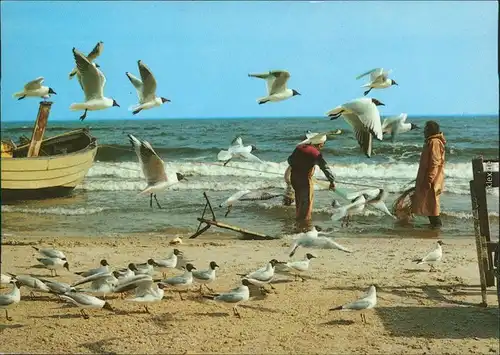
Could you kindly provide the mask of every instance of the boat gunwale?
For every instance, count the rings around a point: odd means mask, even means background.
[[[43,140],[42,142],[47,142],[47,141],[74,134],[86,135],[89,139],[89,144],[85,147],[79,150],[70,153],[53,155],[32,157],[16,157],[2,158],[2,169],[5,162],[6,164],[10,160],[22,161],[41,160],[50,160],[57,159],[74,156],[76,155],[80,155],[92,150],[97,150],[98,148],[97,138],[90,134],[89,130],[86,128],[81,128],[63,133]],[[17,148],[16,150],[21,149],[29,145],[30,144],[26,144]]]

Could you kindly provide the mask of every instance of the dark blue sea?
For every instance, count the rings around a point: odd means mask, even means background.
[[[409,186],[416,176],[423,139],[423,130],[415,130],[399,135],[393,143],[387,135],[382,142],[374,141],[372,159],[362,154],[350,128],[342,119],[331,121],[327,118],[302,118],[134,120],[78,121],[49,121],[46,137],[84,126],[90,127],[91,132],[98,140],[99,148],[95,163],[84,180],[71,197],[40,201],[24,201],[2,206],[2,233],[49,235],[84,235],[107,236],[132,233],[170,234],[179,232],[188,235],[196,229],[204,206],[203,191],[209,195],[218,220],[269,235],[281,235],[294,221],[294,207],[281,206],[281,199],[236,204],[228,217],[224,218],[225,210],[217,206],[236,191],[244,189],[262,189],[279,192],[285,188],[283,174],[287,166],[286,159],[307,131],[319,132],[340,129],[343,133],[330,137],[322,153],[337,176],[339,188],[357,190],[364,188],[350,183],[386,188],[390,193],[387,202],[389,207],[401,191]],[[499,148],[499,116],[455,117],[418,117],[408,116],[407,121],[422,127],[429,118],[439,122],[446,139],[445,191],[441,201],[444,226],[441,233],[444,237],[465,237],[473,235],[469,181],[472,176],[471,159],[479,155],[498,160]],[[364,215],[355,216],[351,226],[345,228],[330,220],[330,205],[336,194],[316,185],[313,219],[318,225],[335,229],[338,236],[415,236],[429,221],[418,216],[412,227],[398,225],[389,217],[367,209]],[[166,170],[182,172],[189,179],[157,195],[163,209],[149,208],[149,196],[137,196],[146,185],[137,158],[127,138],[128,133],[150,142],[166,163]],[[217,159],[217,153],[222,149],[227,149],[232,139],[240,134],[244,144],[254,144],[259,149],[255,153],[264,164],[233,160],[225,168]],[[1,123],[1,137],[16,140],[22,135],[31,136],[32,122]],[[487,191],[492,232],[498,234],[498,188]],[[324,176],[318,168],[316,176]]]

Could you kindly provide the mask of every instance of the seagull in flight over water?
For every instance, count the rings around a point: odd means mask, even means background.
[[[88,61],[95,65],[98,69],[101,66],[93,61],[95,60],[98,56],[100,56],[103,50],[103,41],[99,41],[92,50],[86,57]],[[78,73],[78,69],[76,66],[69,74],[69,78],[70,80]]]
[[[385,71],[383,68],[375,68],[360,75],[356,78],[357,80],[369,74],[370,74],[370,82],[361,86],[361,87],[366,88],[370,88],[364,92],[364,97],[373,89],[382,89],[387,88],[393,85],[399,85],[393,79],[389,79],[388,76],[392,71],[392,70]]]
[[[139,99],[139,104],[131,107],[130,109],[134,115],[138,113],[142,110],[145,110],[157,107],[167,102],[170,102],[170,100],[166,98],[156,96],[156,92],[157,84],[156,80],[153,74],[149,68],[139,59],[138,64],[141,79],[139,79],[127,71],[126,74],[127,76],[135,88]]]
[[[157,192],[162,191],[174,184],[182,180],[188,180],[180,173],[176,172],[174,176],[168,177],[165,170],[165,165],[162,159],[157,154],[148,141],[141,141],[131,134],[128,134],[129,139],[135,151],[141,165],[142,170],[147,182],[147,187],[139,193],[141,195],[150,193],[150,206],[152,209],[152,199],[154,198],[159,208],[162,208],[157,199],[156,194]]]
[[[80,118],[81,122],[85,119],[88,111],[102,110],[115,106],[120,107],[116,100],[104,96],[104,87],[106,83],[106,79],[103,73],[93,64],[87,59],[88,58],[75,48],[73,48],[73,53],[77,68],[77,77],[81,87],[85,95],[85,102],[81,103],[74,103],[69,106],[71,111],[85,110],[83,115]]]
[[[241,136],[237,136],[231,143],[227,151],[222,149],[217,156],[218,160],[225,161],[224,166],[225,166],[234,158],[238,157],[248,161],[263,163],[259,158],[252,154],[252,152],[257,150],[257,147],[254,145],[243,146],[243,142]]]
[[[259,104],[263,104],[269,102],[277,102],[282,101],[297,95],[302,95],[294,89],[287,89],[287,82],[290,77],[290,72],[283,70],[274,70],[266,73],[254,74],[248,74],[249,77],[253,77],[262,79],[266,80],[267,84],[268,95],[257,100]]]
[[[327,112],[327,116],[332,120],[336,119],[342,116],[344,119],[354,130],[355,135],[359,145],[365,155],[369,158],[371,157],[372,149],[372,136],[375,136],[378,140],[383,141],[383,136],[380,118],[380,114],[377,106],[384,106],[384,104],[375,98],[359,98],[343,104]]]

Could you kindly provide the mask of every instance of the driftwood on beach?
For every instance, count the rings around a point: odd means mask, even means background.
[[[200,235],[207,231],[211,226],[215,226],[220,228],[234,231],[242,234],[242,239],[249,240],[273,240],[278,238],[252,231],[242,228],[217,221],[213,209],[205,191],[203,195],[206,201],[206,203],[201,217],[196,219],[200,222],[197,231],[189,238],[192,239],[196,238]],[[207,211],[208,207],[212,216],[212,220],[204,218]],[[204,222],[205,226],[201,227]]]

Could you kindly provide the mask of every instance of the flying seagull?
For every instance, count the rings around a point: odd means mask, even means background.
[[[74,103],[69,106],[71,111],[85,110],[84,114],[79,119],[83,121],[86,117],[88,111],[101,110],[116,106],[121,107],[114,99],[105,97],[104,94],[104,87],[106,83],[106,79],[103,73],[94,65],[80,52],[75,48],[73,48],[73,53],[78,70],[77,76],[82,89],[85,95],[85,102],[81,103]]]
[[[380,89],[387,88],[393,85],[398,85],[393,79],[389,79],[388,76],[392,70],[386,71],[382,68],[376,68],[360,75],[356,78],[357,80],[369,74],[370,74],[370,82],[363,85],[360,87],[370,88],[364,92],[365,97],[373,88]]]
[[[397,135],[419,128],[418,126],[412,123],[406,123],[407,113],[403,113],[397,116],[385,118],[382,124],[382,132],[385,134],[391,134],[391,141],[394,142]]]
[[[232,159],[237,157],[249,161],[263,163],[259,158],[252,154],[252,152],[257,150],[257,146],[253,145],[244,146],[241,136],[238,136],[232,141],[230,146],[229,146],[228,150],[221,150],[217,155],[218,160],[225,161],[224,166],[226,166]]]
[[[383,103],[376,99],[372,98],[359,98],[343,104],[327,112],[327,116],[332,120],[336,119],[342,116],[349,125],[353,127],[358,143],[365,155],[369,158],[371,157],[372,149],[372,136],[375,136],[379,141],[383,140],[383,136],[380,118],[380,114],[377,106],[385,106]]]
[[[267,73],[253,74],[248,74],[249,77],[253,77],[263,79],[267,81],[267,87],[268,95],[257,100],[258,104],[263,104],[269,102],[277,102],[285,100],[297,95],[302,95],[294,89],[287,89],[287,82],[290,77],[290,72],[283,70],[274,70]]]
[[[141,141],[131,134],[128,134],[129,139],[138,157],[142,170],[147,182],[147,187],[139,193],[141,195],[150,193],[150,207],[153,207],[152,202],[153,196],[158,207],[162,208],[157,199],[156,194],[157,192],[162,191],[181,180],[188,180],[181,174],[176,171],[175,176],[168,177],[165,170],[165,165],[163,161],[153,149],[149,142],[145,141]]]
[[[56,94],[56,92],[51,88],[47,86],[40,85],[44,82],[44,77],[39,77],[29,82],[24,86],[23,91],[20,91],[13,94],[13,97],[18,98],[18,100],[22,100],[26,97],[40,97],[45,100],[50,97],[51,94]]]
[[[156,96],[156,92],[157,84],[156,80],[153,74],[149,68],[140,60],[137,61],[141,78],[139,79],[127,71],[126,74],[127,76],[135,88],[139,99],[139,104],[131,106],[130,109],[134,115],[138,113],[142,110],[145,110],[160,106],[161,105],[166,102],[170,102],[170,100],[163,97]]]
[[[101,55],[103,48],[103,41],[99,41],[92,50],[86,57],[88,61],[92,63],[98,68],[101,67],[96,63],[94,63],[94,61],[97,57]],[[69,74],[69,79],[71,80],[78,72],[78,70],[76,66]]]

